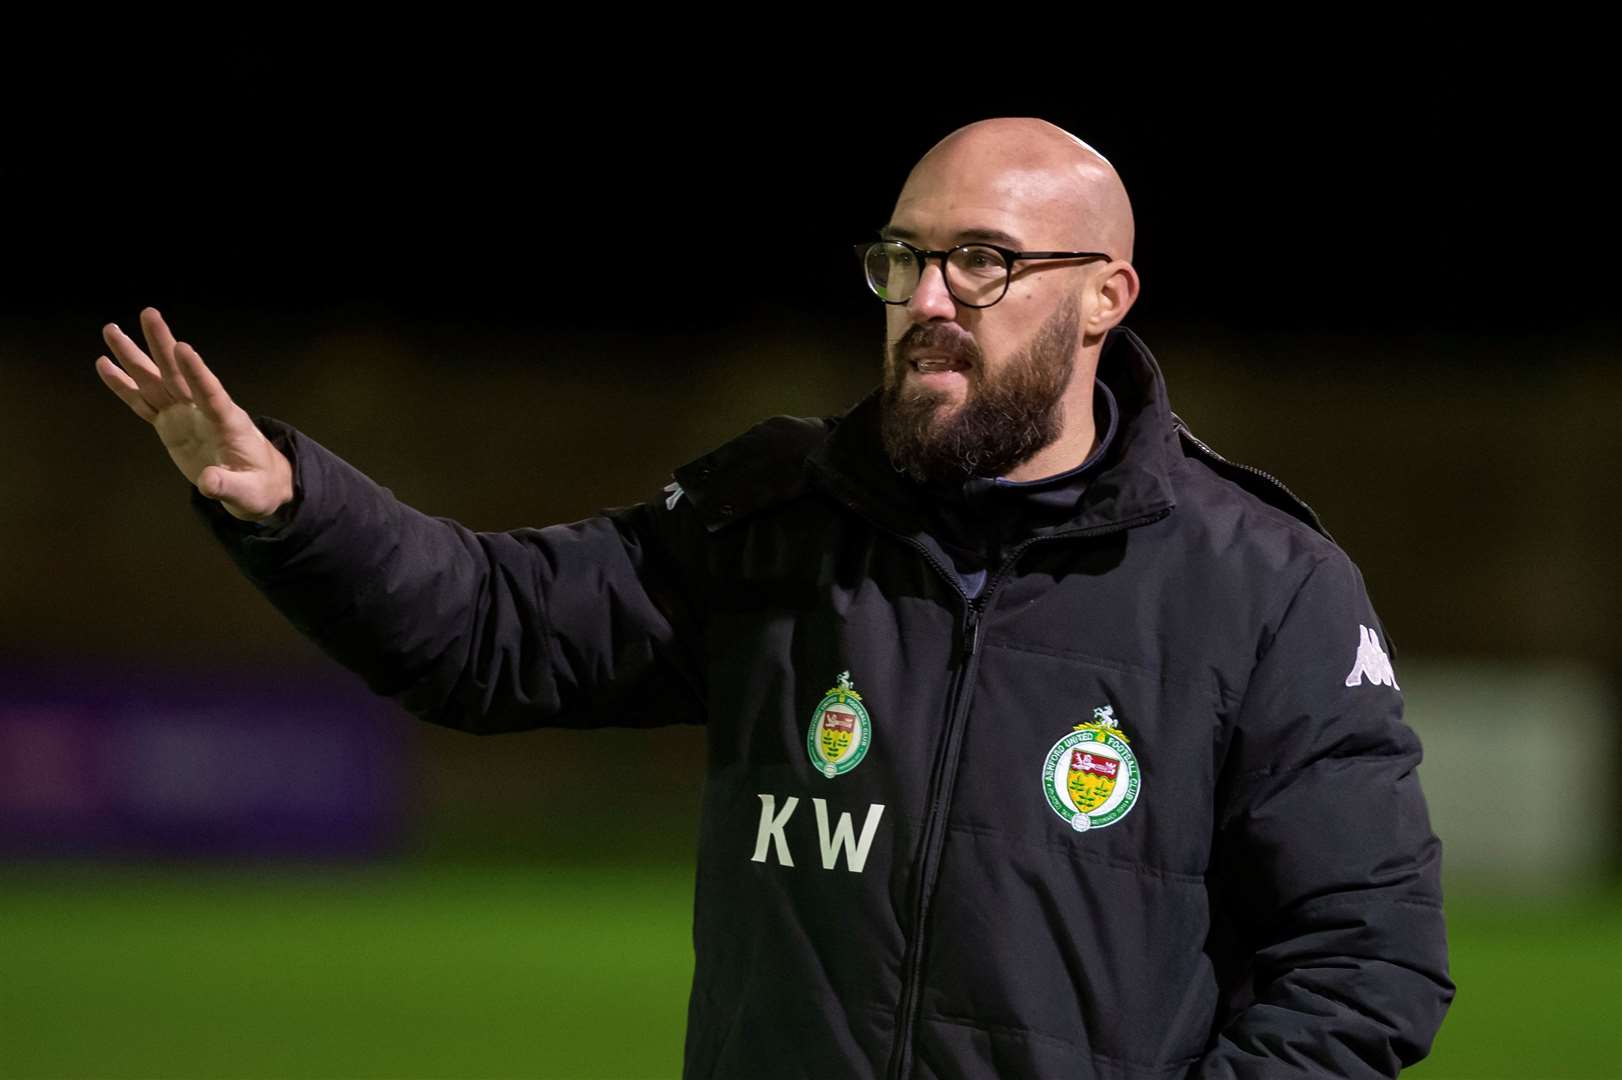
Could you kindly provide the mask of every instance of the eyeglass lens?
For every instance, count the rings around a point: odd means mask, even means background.
[[[1008,267],[1000,253],[993,248],[976,245],[966,245],[952,250],[946,261],[946,279],[948,290],[956,300],[972,306],[989,305],[999,299],[1006,286]],[[904,302],[911,297],[919,282],[922,270],[918,257],[908,248],[896,243],[882,242],[873,245],[867,252],[866,271],[870,286],[881,299],[894,303]]]

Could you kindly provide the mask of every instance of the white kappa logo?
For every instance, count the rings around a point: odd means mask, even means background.
[[[1345,679],[1345,686],[1352,687],[1360,685],[1366,676],[1371,685],[1387,685],[1399,690],[1389,658],[1380,645],[1373,629],[1360,624],[1360,638],[1354,665]]]
[[[665,504],[668,510],[672,510],[684,492],[679,482],[674,481],[664,486],[662,490],[670,493],[666,499]]]

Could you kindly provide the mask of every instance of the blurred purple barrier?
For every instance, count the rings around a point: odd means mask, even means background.
[[[86,682],[83,673],[12,670],[0,678],[0,857],[75,855],[137,856],[368,857],[397,850],[404,828],[403,749],[407,725],[398,712],[339,676],[310,679],[134,673]]]

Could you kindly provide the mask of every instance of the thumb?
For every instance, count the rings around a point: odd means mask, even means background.
[[[204,496],[219,502],[228,513],[244,521],[262,521],[288,498],[277,499],[262,470],[233,470],[217,465],[204,467],[194,484]]]
[[[196,487],[206,497],[217,500],[225,500],[238,493],[240,478],[231,471],[219,466],[208,466],[199,475],[196,482]]]

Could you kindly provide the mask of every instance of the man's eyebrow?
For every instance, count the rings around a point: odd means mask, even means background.
[[[958,231],[953,239],[955,243],[981,242],[1003,246],[1019,251],[1022,246],[1018,238],[1002,230],[983,228],[971,228]],[[918,234],[913,230],[902,227],[886,226],[878,231],[881,239],[896,239],[914,242],[918,241]]]

